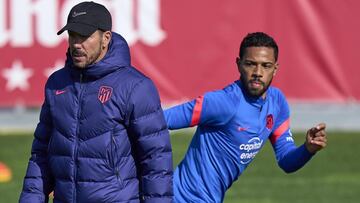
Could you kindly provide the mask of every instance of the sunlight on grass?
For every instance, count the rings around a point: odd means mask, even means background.
[[[303,168],[297,172],[292,174],[286,174],[277,166],[271,146],[268,142],[262,151],[258,154],[253,162],[244,173],[233,185],[227,192],[224,203],[303,203],[337,203],[342,202],[351,203],[355,203],[359,202],[360,196],[360,162],[357,154],[358,149],[351,147],[356,143],[360,143],[360,133],[331,133],[329,136],[329,145],[325,150],[319,153]],[[9,135],[0,135],[0,161],[6,164],[12,171],[13,176],[11,181],[7,183],[0,183],[0,203],[17,202],[22,187],[22,183],[30,153],[31,144],[33,139],[31,133],[20,133]],[[171,133],[171,141],[173,146],[174,166],[176,166],[182,159],[190,143],[193,131],[177,131]],[[303,134],[294,134],[294,138],[298,144],[303,142]]]

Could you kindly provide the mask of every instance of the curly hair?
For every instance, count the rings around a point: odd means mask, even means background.
[[[239,54],[240,59],[243,58],[244,55],[246,51],[246,48],[251,47],[264,47],[273,48],[274,52],[275,61],[277,61],[278,57],[278,52],[279,52],[277,44],[273,38],[265,33],[261,32],[256,32],[252,33],[248,33],[246,37],[242,40],[240,47]]]

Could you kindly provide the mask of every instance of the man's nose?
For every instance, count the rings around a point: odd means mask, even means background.
[[[258,77],[262,77],[263,73],[263,68],[262,70],[261,64],[259,64],[256,66],[255,67],[253,71],[253,75]]]
[[[72,47],[76,49],[80,49],[81,47],[81,43],[78,41],[73,41],[71,44]]]

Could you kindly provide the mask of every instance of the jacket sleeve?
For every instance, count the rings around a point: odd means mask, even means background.
[[[52,127],[51,117],[50,112],[49,104],[47,98],[42,106],[40,114],[40,121],[37,126],[34,133],[34,138],[32,146],[31,154],[23,184],[23,188],[21,193],[19,202],[48,202],[48,197],[49,193],[53,190],[53,178],[48,167],[47,154],[47,150]]]
[[[161,203],[172,202],[173,192],[172,183],[173,173],[172,152],[169,133],[167,127],[163,114],[158,93],[154,85],[150,79],[144,79],[133,88],[129,100],[128,114],[129,114],[129,135],[133,141],[133,149],[135,149],[136,161],[135,159],[138,169],[138,174],[140,183],[141,197],[141,202],[148,203]]]
[[[283,169],[286,173],[290,173],[296,171],[301,168],[311,159],[313,155],[308,151],[304,145],[298,147],[296,146],[290,129],[289,108],[287,103],[284,97],[280,106],[280,112],[279,117],[275,123],[274,130],[270,136],[270,140],[274,149],[279,167]]]

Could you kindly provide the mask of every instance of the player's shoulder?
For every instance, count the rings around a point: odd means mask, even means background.
[[[231,84],[220,90],[217,90],[205,93],[204,98],[204,103],[205,107],[210,107],[219,114],[224,117],[230,117],[235,113],[234,109],[236,109],[239,104],[239,95],[237,88],[234,84]]]
[[[273,108],[277,109],[282,112],[287,111],[285,112],[289,111],[289,106],[285,95],[280,89],[276,87],[270,86],[267,92],[267,98],[271,100],[271,104]]]
[[[267,96],[278,101],[279,102],[281,102],[286,101],[286,97],[284,93],[278,88],[273,86],[270,86],[267,92]]]
[[[236,111],[234,111],[234,108],[238,108],[236,106],[236,101],[231,85],[228,85],[222,89],[206,92],[203,96],[203,108],[204,112],[207,112],[203,115],[207,115],[207,118],[211,118],[215,120],[216,120],[216,125],[222,125],[228,122],[233,116]]]
[[[244,95],[242,90],[241,89],[240,85],[240,81],[235,81],[231,84],[230,84],[223,89],[224,94],[226,94],[226,95],[232,103],[234,107],[235,106],[237,106],[242,102],[240,101],[244,100]]]
[[[235,82],[226,86],[222,89],[209,92],[208,91],[205,95],[206,98],[226,104],[227,103],[230,105],[232,105],[232,107],[238,103],[240,95],[239,94],[241,91],[238,90],[240,89]]]

